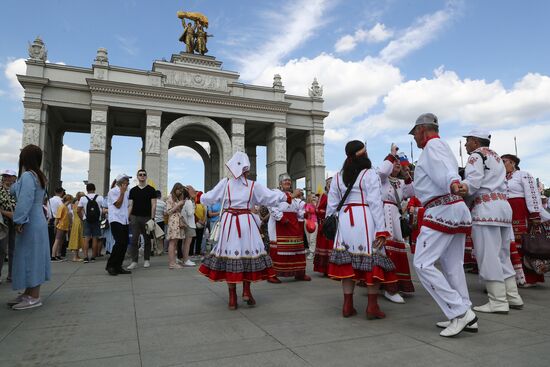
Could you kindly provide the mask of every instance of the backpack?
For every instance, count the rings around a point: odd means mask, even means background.
[[[90,200],[87,195],[86,197],[88,201],[86,207],[86,221],[89,223],[99,223],[100,219],[100,209],[98,204],[96,200],[98,196],[99,195],[96,195]]]

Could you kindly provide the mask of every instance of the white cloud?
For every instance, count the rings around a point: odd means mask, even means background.
[[[384,24],[380,23],[376,23],[371,29],[367,30],[362,29],[358,29],[353,35],[346,35],[342,37],[336,42],[335,47],[335,52],[347,52],[352,50],[356,47],[358,43],[364,42],[371,43],[376,43],[383,42],[387,40],[393,36],[393,31],[387,28]]]
[[[433,112],[439,117],[441,122],[457,122],[463,125],[473,125],[489,129],[510,126],[523,122],[534,121],[550,116],[550,77],[538,74],[527,74],[508,91],[499,80],[490,82],[479,79],[462,79],[453,71],[446,71],[442,67],[435,70],[433,79],[424,78],[404,82],[396,86],[383,98],[384,110],[381,114],[370,116],[365,122],[364,127],[376,132],[385,131],[397,128],[406,128],[410,126],[413,119],[420,114],[429,111]]]
[[[62,174],[82,174],[82,181],[88,177],[89,157],[89,152],[76,149],[71,147],[67,145],[63,145],[62,154]]]
[[[72,195],[74,196],[78,192],[86,192],[86,187],[83,181],[65,181],[61,184],[67,193]]]
[[[391,63],[399,61],[413,52],[435,39],[440,31],[444,28],[458,11],[460,3],[450,1],[445,8],[434,13],[425,15],[417,19],[414,24],[402,32],[400,36],[389,43],[380,53],[380,58],[385,61]]]
[[[137,38],[133,37],[127,37],[120,35],[116,35],[115,37],[118,42],[121,49],[123,50],[128,54],[132,56],[136,56],[139,52],[139,49],[136,44],[137,42]]]
[[[10,59],[7,63],[4,68],[4,75],[8,81],[8,85],[10,89],[10,95],[18,99],[22,99],[24,95],[24,90],[23,88],[17,79],[17,74],[26,74],[26,64],[24,58],[19,58],[17,59]]]
[[[196,161],[201,161],[202,163],[202,159],[200,155],[193,149],[186,146],[175,146],[177,147],[170,148],[169,151],[169,157],[170,157],[178,159],[190,159]]]
[[[19,148],[21,145],[22,140],[22,136],[21,132],[11,128],[9,129],[0,129],[0,161],[8,164],[10,167],[1,167],[0,169],[8,168],[13,169],[18,166],[19,152]]]
[[[353,119],[366,113],[376,104],[379,98],[389,92],[393,87],[401,82],[402,78],[399,69],[382,61],[368,57],[359,61],[346,61],[329,54],[322,54],[312,59],[305,58],[290,60],[285,65],[266,68],[255,82],[261,84],[267,83],[275,73],[281,74],[283,83],[288,94],[305,95],[314,77],[318,77],[319,82],[323,85],[325,103],[324,108],[331,113],[325,121],[326,128],[331,129],[347,127]],[[337,140],[342,137],[338,132],[329,130],[327,138]]]
[[[271,35],[256,50],[241,50],[237,61],[240,63],[242,72],[241,77],[247,80],[256,79],[265,69],[278,64],[280,60],[308,40],[324,22],[323,14],[330,4],[329,0],[299,0],[277,9],[277,12],[273,12],[266,14],[264,23],[267,25],[266,29],[258,30],[259,37],[263,34]]]

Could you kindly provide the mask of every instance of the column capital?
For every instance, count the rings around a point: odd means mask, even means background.
[[[93,103],[89,105],[92,111],[108,111],[109,106],[107,105],[101,104],[97,104]]]
[[[146,109],[146,113],[147,117],[152,116],[156,116],[160,117],[162,114],[162,110]]]

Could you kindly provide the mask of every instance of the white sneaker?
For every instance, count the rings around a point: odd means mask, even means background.
[[[24,310],[42,306],[42,303],[40,298],[35,298],[28,296],[23,296],[21,302],[14,305],[12,307],[13,310]]]
[[[132,270],[137,268],[138,264],[137,262],[132,262],[127,268],[127,270]]]
[[[145,268],[149,268],[150,266],[150,262],[149,260],[145,260],[144,263],[143,267]]]
[[[403,304],[405,303],[405,301],[402,296],[398,293],[393,294],[393,295],[386,291],[384,291],[384,297],[390,301],[394,303]]]
[[[457,317],[451,320],[449,326],[442,331],[441,330],[440,336],[447,337],[452,337],[457,335],[464,330],[467,326],[471,326],[477,322],[477,317],[475,313],[469,308],[468,311],[461,317]]]
[[[189,267],[193,267],[197,265],[192,261],[188,259],[184,264],[183,262],[183,266]]]

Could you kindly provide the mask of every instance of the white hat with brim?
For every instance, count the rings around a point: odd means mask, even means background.
[[[128,181],[131,177],[132,179],[132,177],[125,174],[120,174],[116,177],[116,181],[118,182],[124,179],[128,179]]]
[[[409,135],[413,135],[414,133],[415,128],[420,125],[426,125],[439,126],[438,123],[438,118],[432,113],[424,113],[418,117],[413,128],[409,131]]]
[[[7,170],[3,170],[0,175],[3,176],[17,176],[16,172],[15,171],[10,169],[5,169]]]
[[[491,135],[488,131],[482,130],[472,130],[467,134],[462,137],[468,138],[466,137],[474,137],[490,141],[491,137]]]

